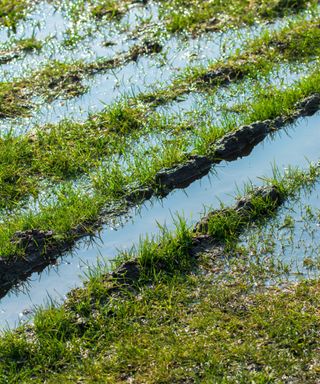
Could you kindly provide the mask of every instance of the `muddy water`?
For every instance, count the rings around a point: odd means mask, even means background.
[[[100,235],[100,239],[91,244],[85,241],[79,243],[76,251],[61,258],[59,265],[49,268],[39,275],[33,274],[25,288],[15,293],[10,293],[0,301],[0,323],[2,327],[8,326],[12,327],[28,318],[28,313],[35,306],[45,304],[49,297],[53,300],[58,302],[64,299],[65,294],[74,286],[79,286],[88,269],[88,265],[95,265],[98,258],[113,259],[119,250],[127,249],[138,242],[141,235],[154,234],[158,232],[157,222],[172,229],[174,217],[177,212],[185,216],[190,224],[195,222],[204,210],[204,206],[218,207],[221,200],[226,204],[231,204],[237,187],[250,180],[256,185],[262,184],[261,175],[267,176],[272,174],[272,165],[276,164],[282,171],[289,165],[306,167],[309,161],[317,161],[319,157],[320,127],[320,113],[310,118],[300,119],[295,126],[291,126],[285,131],[283,130],[258,145],[249,156],[230,163],[225,162],[214,168],[210,175],[195,182],[185,189],[173,191],[163,200],[154,199],[148,202],[143,207],[130,211],[130,218],[123,218],[117,222],[104,227]],[[297,254],[293,257],[305,257]]]

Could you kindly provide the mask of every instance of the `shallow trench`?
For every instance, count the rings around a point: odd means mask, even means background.
[[[72,287],[79,286],[88,271],[90,265],[94,266],[99,258],[110,260],[117,254],[118,250],[127,249],[138,242],[141,235],[158,233],[158,223],[173,228],[173,223],[176,213],[183,214],[191,224],[196,222],[204,211],[204,206],[218,207],[221,200],[226,204],[232,204],[235,191],[249,180],[255,185],[262,184],[261,176],[267,176],[272,174],[272,166],[277,165],[282,171],[289,165],[293,166],[306,167],[309,161],[318,161],[319,157],[320,121],[320,112],[311,117],[301,118],[294,124],[266,139],[255,147],[249,156],[229,163],[223,162],[213,168],[210,174],[194,182],[187,188],[173,191],[165,198],[161,200],[154,198],[143,205],[131,210],[128,217],[122,217],[118,220],[103,227],[98,238],[93,243],[85,239],[79,242],[75,251],[59,259],[57,265],[46,268],[41,274],[35,273],[19,288],[5,296],[0,302],[0,324],[2,328],[7,326],[14,327],[18,322],[27,320],[35,306],[42,305],[51,300],[58,302],[62,301],[67,293]],[[294,258],[300,257],[296,252]]]

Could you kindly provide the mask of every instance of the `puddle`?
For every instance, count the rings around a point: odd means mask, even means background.
[[[250,254],[255,255],[259,255],[263,258],[271,258],[277,260],[281,260],[283,264],[288,266],[289,276],[289,280],[296,280],[300,278],[319,278],[320,271],[320,184],[318,182],[311,191],[307,190],[302,190],[298,199],[289,200],[280,210],[275,219],[271,220],[263,229],[255,230],[250,231],[241,238],[241,243],[250,250]]]
[[[309,118],[300,119],[296,125],[275,134],[273,138],[269,138],[255,147],[250,156],[230,163],[224,162],[214,168],[211,174],[195,182],[185,189],[172,191],[164,200],[154,199],[145,203],[143,207],[131,211],[130,216],[127,220],[104,227],[100,235],[100,239],[93,244],[83,241],[78,243],[77,251],[60,259],[60,265],[48,268],[40,274],[34,273],[29,280],[24,291],[9,294],[0,301],[0,325],[14,327],[18,321],[28,317],[23,315],[36,306],[46,302],[48,295],[54,300],[62,300],[67,292],[73,287],[80,285],[83,277],[88,270],[88,265],[95,265],[98,258],[113,259],[119,250],[127,249],[139,241],[140,235],[153,234],[158,232],[157,222],[172,228],[174,216],[177,212],[184,215],[190,224],[196,222],[204,210],[204,206],[219,207],[219,201],[229,204],[233,204],[233,197],[237,187],[250,180],[256,185],[263,184],[259,177],[272,175],[272,165],[276,164],[282,171],[289,165],[303,167],[307,167],[309,161],[317,161],[319,157],[320,127],[320,113]]]

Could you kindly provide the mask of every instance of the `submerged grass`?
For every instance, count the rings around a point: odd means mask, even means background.
[[[43,46],[43,42],[38,40],[34,36],[29,38],[15,39],[9,43],[3,45],[0,49],[0,64],[6,64],[14,59],[18,58],[23,54],[35,52],[39,52]]]
[[[148,121],[145,109],[141,108],[131,108],[123,103],[106,108],[103,112],[96,115],[91,115],[85,123],[75,122],[65,120],[56,125],[49,125],[39,128],[28,135],[14,136],[11,131],[0,138],[0,178],[2,187],[0,194],[0,207],[13,207],[24,196],[38,192],[43,178],[50,179],[56,181],[81,175],[100,163],[102,159],[115,153],[123,153],[133,139],[148,133]]]
[[[90,18],[100,21],[106,20],[119,21],[124,14],[129,10],[129,6],[136,3],[135,1],[131,0],[122,0],[118,1],[114,0],[78,0],[74,1],[66,0],[68,1],[55,0],[55,3],[61,7],[63,11],[67,13],[68,17],[74,22],[76,22],[85,15]]]
[[[303,62],[314,60],[319,57],[320,37],[320,21],[318,15],[308,20],[300,20],[289,23],[289,25],[277,31],[264,31],[261,36],[252,40],[247,43],[246,48],[243,52],[239,50],[225,59],[213,62],[206,67],[190,67],[183,71],[179,75],[172,83],[169,87],[162,89],[157,89],[153,92],[143,94],[138,98],[154,105],[160,105],[176,99],[181,95],[194,91],[200,91],[213,90],[222,85],[227,85],[231,82],[235,82],[244,78],[257,78],[271,71],[274,66],[281,63],[294,62]]]
[[[184,31],[196,32],[207,31],[214,31],[246,24],[250,25],[258,21],[272,19],[285,16],[289,14],[296,13],[304,9],[315,9],[319,1],[297,0],[248,1],[246,0],[238,0],[231,2],[226,1],[194,0],[190,1],[182,0],[176,0],[170,1],[160,0],[160,18],[164,20],[167,30],[171,32]]]
[[[87,89],[82,82],[86,76],[92,76],[96,73],[116,68],[131,61],[136,61],[140,55],[158,53],[163,49],[158,42],[143,41],[130,48],[127,52],[121,53],[113,58],[102,58],[90,63],[80,60],[69,63],[56,60],[49,61],[48,63],[38,70],[29,72],[24,78],[0,83],[0,118],[9,118],[28,115],[28,113],[33,106],[32,98],[35,96],[41,96],[45,101],[50,102],[58,98],[70,98],[82,95]],[[38,47],[35,41],[28,40],[21,43],[20,49],[25,51],[32,48]]]
[[[29,0],[0,0],[0,25],[13,29],[15,32],[18,22],[26,17],[28,11],[33,7],[34,3]]]
[[[237,253],[234,259],[231,253],[222,255],[221,248],[206,248],[206,253],[195,256],[192,252],[195,235],[181,217],[177,222],[176,232],[172,233],[163,228],[161,237],[141,242],[138,248],[119,256],[117,265],[122,261],[135,259],[140,271],[138,279],[128,285],[122,280],[110,279],[100,269],[92,273],[84,288],[72,291],[63,307],[38,310],[32,326],[26,325],[15,331],[8,331],[0,338],[0,371],[3,378],[10,382],[44,382],[53,383],[59,380],[70,382],[78,381],[119,383],[126,381],[151,383],[187,381],[194,382],[277,382],[284,377],[294,380],[313,383],[318,374],[317,340],[319,331],[319,286],[318,281],[287,284],[285,291],[277,287],[266,288],[266,282],[283,273],[283,267],[274,260],[244,258],[245,252]],[[319,177],[319,167],[311,165],[309,171],[291,170],[281,179],[277,173],[270,183],[275,184],[283,197],[291,196],[304,186],[315,182]],[[242,230],[252,227],[262,204],[270,215],[274,210],[273,202],[255,199],[246,223],[241,224]],[[226,227],[224,217],[215,215],[214,220]],[[220,243],[229,239],[228,235],[218,239]],[[210,233],[213,245],[217,239]],[[234,224],[230,222],[228,226],[234,230]]]
[[[139,137],[148,132],[180,131],[186,128],[195,132],[195,152],[199,154],[210,154],[211,146],[226,133],[236,128],[237,124],[231,119],[227,119],[219,126],[205,123],[194,129],[189,122],[176,123],[167,120],[156,113],[148,114],[148,108],[141,105],[137,100],[120,102],[93,116],[83,123],[78,123],[66,120],[59,124],[41,127],[33,134],[16,137],[10,133],[2,136],[0,143],[1,147],[1,178],[3,186],[0,195],[0,207],[14,207],[20,199],[28,195],[36,195],[42,178],[65,179],[89,172],[92,168],[99,165],[102,159],[115,153],[124,155],[133,139]],[[41,92],[45,90],[48,98],[67,91],[70,95],[79,91],[78,84],[84,70],[82,65],[54,62],[35,74],[33,79],[21,81],[22,86],[12,87],[6,83],[0,84],[0,116],[23,114],[29,111],[29,99],[22,89],[31,86]],[[317,55],[320,39],[318,19],[295,24],[290,28],[276,33],[282,38],[276,38],[274,34],[266,33],[259,41],[255,41],[249,49],[251,60],[249,64],[241,59],[229,58],[227,66],[237,68],[236,73],[239,78],[243,72],[258,71],[260,61],[267,62],[266,57],[257,53],[270,49],[269,56],[276,58],[280,46],[283,57],[294,58],[300,53],[300,57]],[[251,103],[245,102],[241,107],[243,112],[238,119],[243,123],[249,123],[259,120],[269,119],[282,114],[290,114],[296,102],[304,97],[320,91],[319,72],[316,72],[285,91],[272,88],[262,89],[258,86],[256,96]],[[164,159],[158,160],[156,147],[144,160],[145,154],[135,153],[135,161],[129,164],[129,168],[134,170],[131,175],[119,179],[130,184],[134,178],[143,184],[150,183],[157,171],[164,167],[183,162],[186,158],[189,137],[178,138],[165,150],[160,149]],[[177,81],[168,93],[173,97],[185,90],[186,77]],[[189,76],[187,81],[197,82],[204,74],[194,73]],[[109,185],[104,179],[99,177],[98,185]],[[118,190],[120,194],[125,185],[120,182]],[[15,103],[20,97],[20,105]],[[267,66],[275,65],[270,61]],[[200,80],[201,87],[206,86]],[[95,65],[90,64],[91,71]],[[111,165],[111,169],[119,167]],[[106,178],[110,176],[108,171]],[[177,142],[181,147],[176,146]]]
[[[318,351],[320,294],[318,280],[289,285],[282,276],[288,269],[275,259],[251,254],[237,245],[239,234],[255,226],[261,226],[268,217],[274,215],[277,205],[274,200],[255,195],[249,186],[245,191],[251,197],[249,210],[244,214],[235,209],[222,206],[219,212],[208,216],[207,225],[193,232],[182,218],[177,219],[175,234],[162,227],[162,237],[142,241],[138,247],[119,256],[114,266],[126,261],[139,268],[138,279],[128,285],[128,280],[109,278],[104,269],[93,272],[84,288],[72,291],[64,305],[58,308],[53,305],[37,311],[33,325],[25,325],[14,331],[6,331],[0,338],[0,381],[12,383],[33,382],[173,383],[177,382],[256,383],[300,382],[313,383],[319,379],[320,363]],[[239,126],[230,118],[217,125],[205,123],[196,126],[184,121],[166,120],[143,104],[120,102],[80,123],[69,120],[39,128],[26,135],[3,134],[0,139],[0,207],[12,209],[26,196],[38,196],[42,183],[58,184],[45,199],[36,199],[36,209],[17,209],[0,217],[0,257],[25,256],[25,248],[11,240],[16,232],[34,229],[53,231],[53,238],[62,242],[77,236],[73,230],[81,228],[88,233],[92,232],[106,205],[121,204],[151,187],[157,191],[156,175],[161,169],[182,164],[192,155],[214,156],[217,140]],[[315,60],[319,53],[319,19],[296,23],[276,34],[268,33],[251,44],[245,53],[229,58],[226,63],[218,63],[205,70],[196,70],[177,80],[164,99],[173,98],[195,84],[198,90],[271,69],[280,60],[294,60],[296,56]],[[313,1],[229,2],[190,1],[161,1],[169,31],[207,29],[209,17],[213,29],[230,20],[230,25],[279,16],[315,5]],[[70,64],[54,62],[20,82],[0,84],[0,116],[5,117],[28,113],[30,95],[37,94],[50,98],[76,95],[84,91],[81,82],[83,76],[118,63],[108,61],[87,66],[81,62]],[[241,105],[237,121],[245,124],[281,116],[290,116],[299,101],[320,91],[320,70],[316,70],[286,89],[258,86],[252,100]],[[320,164],[311,164],[308,170],[289,169],[283,177],[278,171],[265,183],[275,187],[281,199],[290,198],[302,188],[314,184],[320,177]],[[101,1],[88,3],[95,17],[117,18],[130,2]],[[136,143],[148,133],[173,133],[168,141],[148,147],[139,147]],[[204,254],[195,255],[195,250],[203,240],[210,242]],[[286,284],[286,290],[270,284],[270,278]],[[84,174],[89,182],[84,186],[75,179]],[[195,142],[190,147],[190,135]],[[136,50],[130,56],[137,58]],[[220,70],[217,82],[215,75]]]
[[[318,3],[316,0],[287,0],[257,1],[237,0],[231,4],[225,0],[220,1],[180,0],[167,1],[165,0],[160,0],[156,2],[159,10],[159,23],[164,25],[165,29],[170,33],[183,32],[181,31],[196,33],[207,31],[216,31],[226,29],[232,27],[238,27],[245,24],[251,25],[262,20],[266,21],[296,13],[307,9],[314,10]],[[90,15],[98,19],[104,18],[111,19],[117,19],[127,12],[130,5],[135,3],[130,0],[115,1],[113,0],[98,0],[97,2],[89,1]],[[85,3],[81,0],[77,4],[73,13],[75,16]],[[144,0],[139,3],[148,4],[148,0]]]
[[[318,16],[314,16],[309,20],[301,19],[291,24],[278,32],[266,32],[259,38],[251,42],[246,50],[242,53],[237,52],[225,62],[221,61],[214,63],[207,68],[190,68],[179,76],[168,89],[161,90],[141,95],[140,100],[152,102],[156,104],[160,104],[174,99],[180,95],[191,90],[210,88],[239,79],[245,76],[258,76],[258,73],[270,71],[275,64],[280,62],[313,59],[318,53],[320,38]],[[33,106],[32,97],[36,95],[41,96],[49,102],[59,97],[68,98],[78,96],[86,92],[87,88],[83,84],[82,80],[87,76],[93,75],[99,72],[116,68],[129,62],[137,60],[139,56],[147,54],[158,53],[163,49],[157,38],[151,40],[147,38],[130,48],[128,52],[121,53],[113,58],[102,58],[89,64],[81,60],[70,63],[62,62],[55,60],[48,63],[37,71],[33,71],[23,78],[0,83],[0,116],[9,118],[21,115],[28,115],[29,111]],[[18,49],[23,50],[38,48],[38,42],[29,40]]]

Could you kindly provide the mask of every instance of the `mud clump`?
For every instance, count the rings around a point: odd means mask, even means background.
[[[257,199],[258,198],[266,202],[273,202],[275,207],[283,203],[284,197],[276,186],[267,186],[265,187],[260,187],[255,189],[252,193],[247,196],[243,197],[239,199],[235,207],[235,211],[241,211],[248,212],[254,209],[253,203],[253,199]]]
[[[250,125],[241,127],[236,131],[228,134],[215,144],[216,149],[214,151],[214,155],[213,155],[217,162],[224,160],[230,161],[235,160],[239,157],[247,155],[252,151],[253,147],[263,140],[268,134],[272,125],[272,120],[265,120],[267,121],[257,122]]]
[[[19,54],[20,52],[16,50],[12,50],[14,51],[5,52],[7,51],[0,51],[0,65],[5,64],[19,57]]]
[[[140,279],[141,271],[138,262],[135,260],[131,260],[122,264],[117,270],[110,274],[112,278],[117,280],[117,282],[134,282]]]
[[[195,180],[207,174],[211,168],[212,162],[208,157],[204,156],[191,156],[187,162],[174,168],[170,169],[165,169],[157,173],[155,179],[156,184],[159,185],[160,189],[164,192],[176,188],[184,188],[191,184]]]
[[[154,192],[152,188],[151,187],[147,187],[143,188],[144,187],[135,189],[127,194],[126,198],[125,198],[128,203],[134,203],[132,204],[139,202],[143,200],[147,200],[151,198]]]
[[[4,296],[7,292],[13,286],[22,280],[25,279],[35,272],[40,272],[50,264],[55,263],[58,256],[69,249],[73,245],[74,241],[73,239],[65,240],[58,239],[53,231],[44,231],[36,229],[24,231],[18,231],[12,236],[11,243],[17,246],[17,251],[22,251],[23,255],[18,254],[10,258],[4,257],[0,257],[0,298]]]
[[[208,174],[213,164],[217,164],[223,160],[231,161],[243,156],[247,156],[257,144],[261,141],[270,133],[295,120],[300,117],[312,115],[320,109],[320,94],[316,93],[297,103],[295,111],[286,116],[280,116],[272,120],[266,120],[241,127],[237,130],[228,134],[215,144],[212,144],[212,152],[208,156],[188,155],[185,163],[172,168],[163,169],[156,174],[154,183],[157,187],[138,186],[130,187],[124,197],[125,203],[125,208],[117,206],[111,208],[103,214],[115,215],[126,212],[127,208],[150,198],[155,194],[164,196],[174,189],[187,187],[194,181]],[[6,289],[32,273],[43,269],[64,252],[71,248],[77,239],[92,234],[102,222],[101,217],[93,222],[83,223],[70,231],[64,239],[60,239],[51,231],[42,231],[36,229],[15,233],[11,241],[23,252],[23,256],[14,255],[10,258],[0,258],[0,288]],[[261,200],[274,202],[274,208],[282,202],[282,196],[275,187],[257,189],[254,193],[243,199],[239,200],[236,206],[232,208],[238,212],[242,217],[247,218],[252,208],[252,198],[260,196]],[[212,213],[197,224],[196,231],[201,229],[205,231],[210,216],[223,213],[223,209]],[[126,272],[130,281],[137,273],[132,266],[128,265],[118,273],[123,276]],[[258,214],[263,215],[263,210]]]
[[[202,82],[210,84],[228,84],[233,81],[239,80],[243,78],[245,74],[245,72],[236,67],[235,68],[231,67],[224,67],[209,71],[204,74],[199,78],[200,82]]]
[[[152,41],[146,40],[141,43],[141,44],[133,46],[129,51],[129,52],[124,59],[126,61],[131,60],[136,62],[140,55],[149,54],[159,53],[162,51],[163,47],[161,44],[156,41]]]
[[[165,194],[169,191],[175,188],[184,188],[190,185],[194,181],[204,176],[209,172],[212,165],[217,164],[224,160],[227,161],[233,161],[244,156],[248,156],[256,145],[265,139],[268,134],[279,129],[287,124],[294,122],[297,118],[312,115],[320,109],[320,94],[315,94],[306,98],[296,105],[296,111],[287,116],[280,116],[272,120],[267,120],[255,122],[250,125],[246,125],[241,127],[235,131],[228,134],[212,145],[212,153],[210,157],[206,156],[190,156],[186,163],[172,168],[167,168],[158,172],[155,177],[155,182],[159,187],[161,192]]]
[[[17,245],[18,248],[23,249],[27,253],[41,253],[45,246],[49,244],[53,240],[54,236],[54,231],[45,231],[34,229],[30,230],[16,232],[11,240],[13,244]]]

